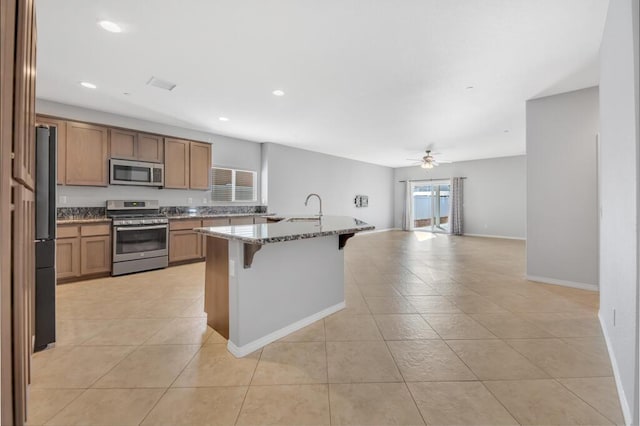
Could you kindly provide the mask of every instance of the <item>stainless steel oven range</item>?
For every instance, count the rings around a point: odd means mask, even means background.
[[[167,216],[159,214],[159,204],[157,200],[108,200],[106,209],[108,217],[112,218],[113,235],[112,272],[113,276],[155,269],[168,267],[168,243],[169,229]]]

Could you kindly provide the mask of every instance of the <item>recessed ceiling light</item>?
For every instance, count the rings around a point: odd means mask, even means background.
[[[278,89],[272,92],[273,95],[277,96],[281,97],[279,96],[284,96],[285,94],[286,93],[282,90]]]
[[[83,81],[79,83],[81,84],[80,85],[86,88],[92,89],[96,89],[97,87],[96,85],[89,82]]]
[[[474,89],[474,86],[467,86],[466,88],[467,90],[471,90]]]
[[[221,121],[225,122],[229,121],[229,118],[225,117],[218,117],[218,120]]]
[[[111,21],[106,20],[98,21],[98,25],[105,30],[109,32],[115,33],[119,33],[122,32],[122,28],[117,24]]]
[[[510,130],[506,129],[502,132],[507,133],[509,133],[509,131]]]

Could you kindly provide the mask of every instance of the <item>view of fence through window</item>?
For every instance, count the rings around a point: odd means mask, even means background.
[[[413,228],[417,230],[425,230],[435,232],[449,232],[449,226],[448,222],[450,209],[450,183],[437,182],[435,183],[415,183],[412,188],[413,206]]]

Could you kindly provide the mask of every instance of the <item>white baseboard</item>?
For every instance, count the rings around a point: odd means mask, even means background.
[[[504,236],[497,235],[479,234],[470,234],[466,233],[462,235],[465,236],[474,237],[491,238],[504,239],[525,241],[527,239],[525,238],[520,237]]]
[[[620,405],[622,410],[626,425],[632,425],[632,415],[631,410],[627,403],[627,399],[621,384],[620,374],[616,359],[614,356],[613,350],[605,324],[600,312],[599,311],[598,317],[605,340],[609,356],[612,366],[615,381],[620,401]]]
[[[251,342],[240,347],[236,346],[231,340],[228,341],[227,348],[234,356],[238,358],[243,357],[277,340],[303,328],[321,319],[345,308],[345,303],[344,301],[311,315],[296,322]]]
[[[526,279],[532,281],[555,285],[587,290],[599,292],[599,286],[594,284],[590,284],[556,279],[545,277],[538,276],[526,275]]]

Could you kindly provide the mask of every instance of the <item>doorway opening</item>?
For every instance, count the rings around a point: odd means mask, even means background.
[[[411,222],[413,230],[443,233],[449,233],[450,191],[450,183],[447,179],[442,181],[420,182],[411,182],[412,205],[411,214]]]

